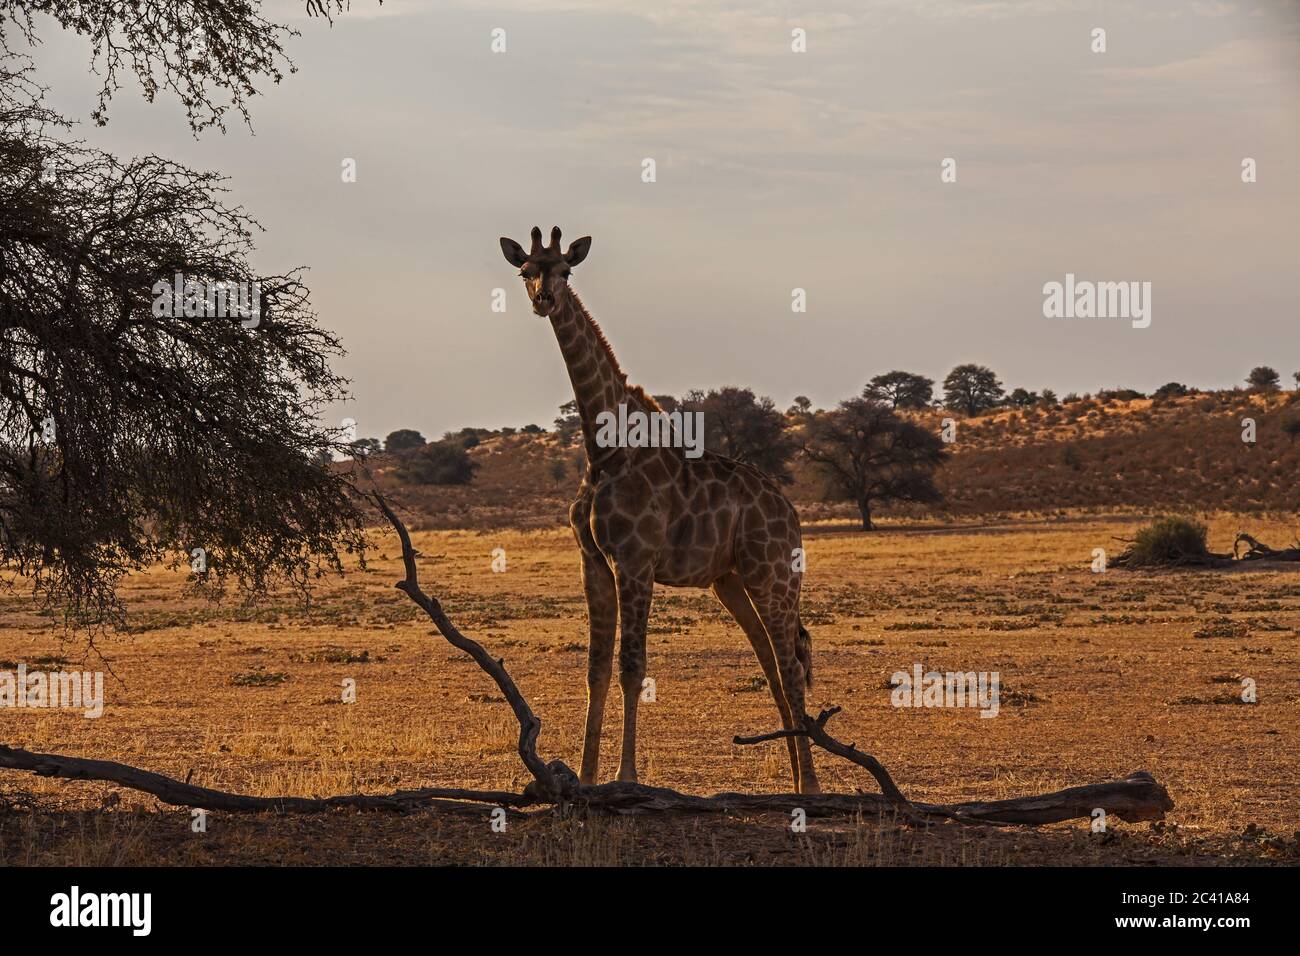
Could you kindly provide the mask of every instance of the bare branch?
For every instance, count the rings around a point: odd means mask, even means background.
[[[535,714],[499,659],[495,659],[477,642],[463,635],[447,617],[437,599],[426,594],[418,585],[417,553],[414,549],[407,529],[379,493],[374,493],[374,501],[397,532],[402,549],[406,577],[395,585],[428,614],[443,637],[454,646],[468,654],[494,681],[511,707],[520,725],[518,752],[525,765],[540,787],[542,796],[561,796],[562,790],[559,774],[538,756],[536,745],[542,722]]]

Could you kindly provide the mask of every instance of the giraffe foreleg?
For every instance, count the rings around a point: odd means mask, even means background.
[[[603,555],[593,548],[590,552],[584,548],[582,555],[582,578],[589,618],[589,639],[587,681],[588,697],[579,783],[585,785],[596,784],[598,776],[603,718],[611,680],[614,647],[618,616],[618,596],[613,573]]]

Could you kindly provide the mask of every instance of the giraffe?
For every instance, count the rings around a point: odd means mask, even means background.
[[[627,381],[604,334],[569,285],[570,271],[587,257],[592,238],[579,238],[561,254],[559,227],[552,228],[550,246],[543,246],[541,229],[533,227],[529,253],[508,237],[499,239],[506,261],[519,268],[535,315],[549,319],[568,370],[582,426],[588,465],[569,517],[581,554],[581,571],[589,618],[588,697],[579,783],[590,785],[597,781],[603,717],[610,684],[616,629],[623,708],[618,781],[636,781],[637,710],[646,670],[646,631],[654,585],[709,588],[747,634],[786,729],[796,729],[805,715],[805,689],[811,686],[811,637],[800,621],[801,533],[798,515],[775,481],[749,465],[706,451],[698,458],[688,458],[680,447],[600,447],[596,418],[626,405],[629,413],[662,411],[649,393]],[[793,782],[798,793],[820,793],[807,737],[787,737]]]

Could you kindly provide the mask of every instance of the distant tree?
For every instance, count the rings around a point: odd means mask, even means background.
[[[812,402],[807,396],[800,395],[795,397],[792,404],[786,411],[787,416],[796,417],[804,417],[812,413]]]
[[[1041,393],[1039,401],[1042,405],[1049,407],[1054,407],[1060,404],[1055,392],[1052,389],[1044,388]]]
[[[1282,430],[1293,443],[1300,434],[1300,416],[1294,416],[1287,419],[1282,422]]]
[[[581,429],[581,420],[575,399],[563,404],[559,407],[560,414],[554,420],[554,429],[561,445],[569,445],[573,443]]]
[[[1152,395],[1153,399],[1160,401],[1167,400],[1173,398],[1185,396],[1189,394],[1189,390],[1187,386],[1179,382],[1171,381],[1158,388]]]
[[[1300,389],[1300,371],[1295,371],[1297,372],[1293,372],[1293,379],[1296,385],[1297,389]]]
[[[468,427],[460,429],[462,430],[455,436],[463,448],[468,449],[475,447],[482,443],[478,430]]]
[[[994,372],[986,367],[973,364],[964,364],[955,367],[944,380],[945,398],[947,406],[963,412],[969,416],[977,415],[996,406],[1002,401],[1004,393],[1001,382],[997,378]]]
[[[822,480],[822,492],[827,500],[849,500],[858,505],[863,530],[873,530],[872,504],[886,501],[935,502],[942,498],[934,482],[934,470],[946,460],[948,454],[938,436],[896,414],[887,404],[877,399],[855,398],[841,402],[836,409],[815,415],[809,422],[801,451]]]
[[[680,408],[683,412],[703,412],[705,448],[710,451],[748,463],[783,483],[790,483],[793,479],[787,467],[798,448],[786,430],[786,421],[769,397],[757,398],[751,389],[728,386],[715,390],[692,390],[683,397]]]
[[[544,430],[539,425],[533,424],[527,424],[520,429],[521,433],[526,434],[534,435],[543,433]]]
[[[933,379],[904,371],[895,370],[872,378],[863,391],[863,398],[874,398],[884,401],[892,408],[920,409],[928,407],[933,397]]]
[[[677,398],[671,395],[665,394],[651,396],[664,412],[671,413],[679,407],[679,403]]]
[[[562,458],[556,458],[551,463],[549,467],[548,472],[554,484],[558,486],[568,475],[568,466],[566,461]]]
[[[390,433],[385,440],[384,447],[386,452],[394,454],[420,447],[426,444],[426,440],[418,431],[411,429],[399,429]]]
[[[1022,408],[1031,406],[1035,404],[1039,401],[1039,397],[1037,393],[1018,387],[1012,391],[1008,397],[1009,403],[1013,406]]]
[[[372,438],[364,438],[352,443],[350,448],[353,458],[363,458],[382,452],[382,444],[378,439]]]
[[[460,485],[470,483],[478,466],[471,459],[466,449],[458,443],[443,440],[416,448],[410,449],[401,454],[396,472],[398,479],[406,483],[428,485]]]
[[[1266,365],[1253,368],[1246,379],[1247,384],[1253,389],[1263,391],[1273,391],[1278,389],[1280,385],[1280,376],[1276,370]]]
[[[1135,389],[1127,388],[1115,388],[1111,389],[1103,389],[1098,391],[1097,398],[1104,401],[1129,401],[1146,398],[1145,394]]]

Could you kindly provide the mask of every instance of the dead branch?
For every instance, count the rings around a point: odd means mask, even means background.
[[[1097,808],[1128,822],[1162,819],[1174,805],[1165,788],[1146,771],[1137,771],[1121,780],[1074,787],[1046,794],[995,801],[974,801],[952,804],[934,804],[905,801],[901,806],[888,796],[868,793],[846,794],[752,794],[724,792],[707,797],[685,794],[666,788],[616,782],[579,788],[574,803],[620,814],[641,814],[666,811],[703,812],[751,812],[804,810],[809,816],[883,814],[902,809],[910,816],[931,817],[972,824],[1006,825],[1038,825],[1091,817]],[[775,740],[790,734],[783,731],[761,737]]]
[[[1196,554],[1183,555],[1157,564],[1137,562],[1130,546],[1109,561],[1109,566],[1131,570],[1224,568],[1233,566],[1241,561],[1262,560],[1285,562],[1300,562],[1300,542],[1286,549],[1272,549],[1244,531],[1239,531],[1234,539],[1232,553],[1225,553],[1206,551]],[[1117,539],[1131,544],[1132,539],[1118,538]],[[1243,544],[1247,549],[1242,552]]]
[[[422,591],[418,582],[417,555],[405,525],[391,509],[382,495],[376,492],[373,497],[381,511],[393,526],[401,543],[406,578],[395,585],[428,614],[443,637],[454,646],[468,654],[495,682],[513,711],[520,725],[518,748],[519,755],[536,782],[540,797],[563,796],[562,779],[566,785],[569,777],[577,778],[566,768],[548,766],[538,755],[536,745],[542,724],[506,670],[502,660],[493,658],[478,642],[464,636],[447,617],[438,600]]]
[[[1233,557],[1238,560],[1300,561],[1300,545],[1280,550],[1274,549],[1264,544],[1245,532],[1238,532],[1233,545]],[[1239,548],[1244,542],[1248,547],[1244,554],[1239,554]]]
[[[270,812],[304,814],[340,809],[407,813],[421,809],[481,816],[488,807],[503,807],[513,814],[540,802],[527,793],[437,788],[401,790],[385,795],[352,794],[325,798],[248,796],[194,785],[121,763],[34,752],[0,745],[0,768],[30,771],[40,776],[109,782],[150,794],[170,805],[236,813]],[[1139,771],[1119,781],[1075,787],[1048,794],[988,802],[978,801],[943,805],[923,803],[905,804],[911,814],[991,825],[1036,825],[1090,817],[1097,807],[1126,821],[1159,820],[1174,806],[1167,793],[1149,774]],[[798,808],[813,817],[887,813],[900,807],[887,796],[867,793],[818,795],[721,793],[706,797],[636,783],[612,782],[578,789],[570,797],[570,804],[625,816],[659,812],[727,813],[732,812],[789,812]]]
[[[561,761],[544,762],[536,750],[541,723],[504,667],[477,642],[463,635],[447,617],[438,601],[419,588],[415,552],[405,526],[378,493],[374,499],[400,537],[406,577],[396,585],[429,615],[444,638],[468,655],[494,680],[520,722],[519,755],[535,779],[521,793],[445,788],[424,788],[381,795],[353,794],[319,798],[285,796],[257,797],[207,788],[117,762],[34,752],[0,745],[0,769],[28,771],[40,776],[109,782],[147,793],[170,805],[231,812],[317,813],[336,809],[405,812],[421,809],[481,815],[487,805],[518,813],[531,806],[579,806],[603,812],[630,814],[677,811],[714,813],[804,810],[809,816],[901,812],[911,819],[940,818],[969,824],[1038,825],[1091,816],[1097,808],[1128,821],[1157,820],[1174,807],[1165,789],[1143,770],[1121,780],[1070,788],[1047,794],[994,801],[935,804],[909,802],[877,759],[831,736],[824,727],[841,708],[824,709],[815,719],[804,713],[801,728],[734,738],[735,744],[746,745],[803,735],[821,748],[866,769],[877,781],[883,793],[801,795],[721,793],[706,797],[636,783],[616,782],[580,787],[575,774]]]
[[[238,794],[194,785],[157,773],[117,762],[34,752],[0,745],[0,768],[30,771],[39,776],[68,779],[105,781],[150,794],[171,805],[231,812],[266,812],[313,813],[338,808],[408,812],[424,806],[454,812],[483,812],[475,803],[515,807],[527,805],[531,800],[515,793],[437,788],[397,791],[387,795],[356,794],[319,798],[285,796],[261,797]]]
[[[749,737],[735,736],[732,742],[738,745],[749,745],[765,741],[797,736],[807,737],[814,743],[826,750],[863,767],[869,771],[877,781],[885,797],[893,804],[900,807],[908,806],[909,802],[897,787],[886,769],[874,757],[857,750],[854,744],[844,744],[825,731],[825,726],[831,717],[840,712],[842,708],[835,706],[824,710],[814,719],[805,713],[802,718],[803,729],[783,730]]]

